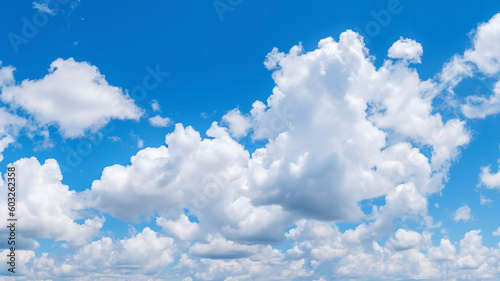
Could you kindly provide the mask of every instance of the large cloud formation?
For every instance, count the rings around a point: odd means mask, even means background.
[[[43,220],[36,223],[46,237],[65,241],[76,247],[98,236],[97,232],[104,222],[100,217],[88,218],[84,224],[75,223],[79,211],[92,208],[127,222],[154,220],[161,230],[155,231],[147,227],[120,240],[105,236],[80,247],[67,257],[38,256],[27,245],[23,261],[27,268],[38,269],[25,274],[45,278],[70,277],[74,279],[127,278],[138,280],[226,280],[439,279],[474,279],[499,277],[500,249],[483,246],[481,230],[468,231],[457,246],[444,236],[436,246],[432,241],[433,235],[439,235],[439,224],[428,213],[428,196],[439,193],[445,186],[449,169],[471,138],[464,121],[457,118],[444,118],[433,108],[433,100],[450,91],[465,77],[477,74],[492,75],[498,71],[495,64],[496,50],[483,52],[487,41],[500,37],[500,15],[478,27],[472,49],[454,57],[434,79],[421,80],[413,65],[421,62],[423,47],[413,39],[401,38],[388,50],[388,59],[377,69],[360,35],[352,31],[343,32],[337,41],[332,38],[321,39],[317,49],[307,52],[299,44],[286,53],[275,49],[267,55],[264,65],[273,72],[275,87],[266,102],[255,101],[249,113],[231,109],[222,119],[222,125],[214,121],[205,138],[192,127],[177,123],[174,131],[165,137],[165,146],[144,148],[131,158],[130,164],[107,166],[89,190],[76,194],[60,184],[61,178],[56,161],[48,160],[43,166],[34,159],[21,159],[16,165],[32,165],[34,170],[47,169],[31,186],[36,190],[49,187],[61,200],[60,212],[52,215],[64,218],[65,231],[49,230]],[[267,142],[252,153],[236,140],[246,137]],[[498,177],[485,168],[482,178],[487,187],[498,187]],[[454,218],[458,221],[471,219],[470,208],[465,205]],[[338,225],[343,222],[357,223],[354,227],[341,231]],[[478,116],[466,110],[469,103],[463,106],[465,117]]]

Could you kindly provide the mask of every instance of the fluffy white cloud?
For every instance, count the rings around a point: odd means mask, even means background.
[[[123,93],[122,89],[109,85],[105,78],[96,67],[86,62],[77,62],[72,58],[66,60],[58,59],[51,63],[48,74],[40,80],[24,80],[18,85],[11,84],[2,86],[1,98],[3,102],[9,103],[13,106],[20,107],[35,118],[41,124],[56,124],[64,137],[77,137],[83,135],[86,130],[94,131],[104,126],[112,119],[118,119],[123,120],[127,119],[138,120],[143,112],[135,105],[133,100]]]
[[[17,248],[15,253],[16,275],[25,275],[30,273],[30,267],[29,261],[33,259],[35,255],[34,251],[28,250],[21,250]],[[16,280],[15,277],[8,278],[7,276],[16,276],[7,270],[11,267],[6,263],[10,261],[10,257],[6,256],[10,254],[10,249],[6,249],[0,252],[0,274],[2,274],[2,280]]]
[[[421,57],[423,54],[423,50],[422,45],[414,40],[406,38],[401,38],[397,41],[389,48],[388,53],[388,57],[398,59],[402,59],[412,63],[421,63]]]
[[[160,115],[156,115],[156,116],[149,118],[148,120],[151,125],[155,127],[165,127],[169,126],[172,122],[169,117],[161,117]]]
[[[479,25],[473,37],[473,49],[467,50],[464,54],[465,59],[473,63],[478,67],[480,71],[488,75],[492,75],[500,71],[500,14],[496,14],[487,22]]]
[[[490,167],[488,165],[487,167],[483,167],[481,168],[480,179],[480,183],[486,187],[490,189],[499,189],[500,187],[500,171],[496,173],[491,173]]]
[[[276,85],[266,104],[256,101],[249,115],[240,115],[252,125],[252,136],[256,139],[269,138],[269,145],[253,154],[250,164],[250,180],[257,192],[252,195],[254,202],[262,204],[281,204],[286,210],[325,219],[355,219],[361,215],[356,203],[362,200],[385,195],[402,182],[416,184],[417,193],[424,194],[437,192],[442,188],[441,181],[446,171],[443,167],[457,155],[458,148],[468,143],[470,138],[463,122],[455,119],[444,122],[439,114],[433,114],[432,99],[440,90],[433,81],[420,81],[417,73],[405,63],[388,61],[378,70],[374,67],[358,35],[352,32],[344,32],[337,43],[331,38],[321,40],[316,50],[305,53],[301,46],[294,46],[287,55],[275,50],[267,56],[266,67],[277,70],[272,74]],[[430,161],[410,144],[401,142],[402,137],[432,148],[432,157]],[[240,113],[234,110],[232,115]]]
[[[0,106],[0,163],[3,159],[3,155],[2,153],[11,143],[15,142],[15,138],[19,133],[20,130],[28,124],[28,121],[25,119],[9,112],[6,108]]]
[[[107,280],[127,277],[136,280],[151,280],[150,275],[155,275],[163,268],[169,265],[174,261],[175,245],[172,238],[162,236],[146,227],[143,231],[131,237],[115,240],[109,237],[104,237],[80,248],[74,254],[62,259],[43,253],[38,257],[30,250],[23,267],[21,262],[19,268],[24,269],[21,273],[27,275],[30,280],[39,278],[50,279],[93,280]]]
[[[428,255],[431,260],[438,261],[451,261],[455,259],[456,257],[456,250],[455,245],[451,244],[450,240],[446,239],[442,238],[444,239],[441,239],[440,244],[438,247],[433,247],[428,250]]]
[[[451,92],[456,85],[466,77],[472,77],[476,74],[496,78],[500,70],[500,14],[496,14],[487,22],[480,24],[474,32],[472,39],[472,47],[465,51],[463,55],[455,55],[452,60],[443,67],[440,77],[445,87]],[[488,97],[483,96],[471,95],[466,98],[466,103],[461,106],[462,111],[465,116],[469,118],[483,118],[500,112],[500,81],[492,88],[492,94]]]
[[[393,248],[397,251],[402,251],[417,248],[426,240],[430,242],[430,235],[423,235],[417,232],[409,230],[403,229],[398,229],[395,234],[393,239],[391,236],[386,246]]]
[[[12,164],[16,167],[17,187],[16,199],[17,203],[17,216],[22,219],[22,226],[18,231],[19,236],[30,239],[45,238],[51,238],[57,241],[63,241],[73,246],[83,245],[97,235],[105,220],[99,217],[87,218],[83,212],[87,207],[84,200],[79,193],[69,190],[68,186],[61,184],[62,174],[56,161],[52,159],[47,160],[41,165],[35,157],[21,159]],[[0,198],[0,208],[7,210],[6,196]],[[1,212],[0,218],[6,222],[6,212]],[[7,193],[7,188],[5,183],[1,189],[3,193]],[[86,220],[82,223],[77,223],[76,220]]]
[[[259,249],[257,245],[251,246],[245,245],[229,241],[220,236],[208,236],[208,244],[198,243],[194,244],[189,250],[189,254],[192,255],[205,258],[218,259],[230,259],[247,257],[252,255],[256,253]]]
[[[176,221],[172,220],[168,220],[161,217],[157,218],[156,223],[164,229],[168,233],[176,237],[181,240],[195,240],[202,237],[202,235],[199,226],[196,222],[191,222],[188,217],[183,213]]]
[[[497,230],[492,233],[492,235],[496,236],[500,236],[500,226]]]
[[[248,161],[249,156],[242,146],[232,139],[225,129],[218,127],[215,123],[207,133],[212,139],[201,139],[200,134],[191,127],[184,128],[181,124],[177,124],[174,132],[166,136],[166,143],[169,147],[147,148],[143,149],[131,158],[131,165],[127,166],[116,165],[105,168],[100,179],[93,182],[91,192],[95,199],[95,206],[101,210],[109,212],[114,216],[127,220],[137,220],[140,215],[151,216],[155,211],[164,211],[171,210],[175,214],[182,211],[184,207],[199,209],[205,208],[211,199],[217,202],[224,199],[224,190],[228,188],[233,180],[240,180],[242,170]],[[137,204],[137,202],[148,202],[148,204]],[[214,209],[223,208],[226,204],[219,206]]]
[[[439,114],[433,113],[432,102],[440,89],[433,81],[420,81],[417,73],[403,60],[388,60],[377,70],[359,35],[350,31],[342,33],[338,42],[330,38],[321,40],[316,50],[305,53],[301,46],[294,46],[287,55],[274,49],[267,57],[266,66],[274,70],[273,77],[276,85],[266,104],[257,100],[247,115],[235,109],[224,116],[222,121],[230,127],[226,129],[214,124],[207,132],[208,138],[204,139],[192,128],[177,124],[174,132],[166,136],[167,147],[146,148],[131,158],[131,164],[127,166],[116,165],[105,168],[100,179],[94,182],[89,192],[95,207],[123,220],[136,221],[142,216],[148,217],[157,212],[165,218],[158,221],[168,233],[190,240],[195,236],[175,230],[181,225],[199,227],[203,233],[220,233],[224,239],[247,242],[279,240],[283,229],[291,225],[296,218],[313,218],[323,220],[358,220],[366,215],[360,208],[359,202],[385,196],[386,205],[374,208],[365,231],[378,233],[377,239],[387,235],[395,218],[408,217],[432,223],[427,214],[427,195],[439,192],[443,186],[449,164],[457,155],[460,147],[468,143],[470,138],[463,122],[455,118],[444,122]],[[250,133],[254,140],[264,139],[269,142],[251,155],[228,134],[238,138]],[[198,217],[200,224],[195,226],[181,218],[185,207]],[[430,148],[432,152],[430,159],[420,152],[423,147]],[[415,44],[407,39],[405,44]]]
[[[130,238],[114,241],[110,237],[105,237],[81,248],[71,260],[72,264],[78,266],[80,271],[94,272],[98,270],[103,273],[112,274],[123,273],[124,275],[128,271],[127,267],[134,269],[135,273],[143,273],[148,274],[155,273],[160,269],[168,265],[174,261],[173,255],[175,251],[174,246],[174,240],[169,237],[164,237],[146,227],[143,231]]]
[[[222,118],[223,122],[224,122],[228,125],[230,132],[233,137],[238,138],[243,137],[247,135],[251,127],[251,125],[247,117],[242,116],[240,111],[238,110],[240,109],[234,109],[226,113]]]
[[[306,53],[299,44],[285,54],[275,49],[267,56],[265,66],[272,70],[276,85],[266,103],[257,100],[248,114],[234,108],[222,118],[225,129],[214,122],[204,138],[191,127],[176,124],[175,131],[165,137],[166,146],[144,148],[131,158],[130,164],[106,167],[90,189],[82,194],[71,193],[75,198],[70,211],[78,211],[88,202],[101,211],[126,221],[138,221],[157,215],[156,223],[171,237],[164,237],[148,228],[130,238],[116,240],[106,237],[82,247],[73,257],[58,262],[44,255],[30,259],[41,268],[63,268],[80,276],[94,274],[135,274],[134,280],[147,279],[144,274],[177,280],[291,280],[300,278],[309,280],[350,279],[475,279],[496,276],[500,267],[500,249],[484,247],[479,229],[466,233],[458,251],[450,240],[442,238],[439,245],[433,246],[430,239],[435,225],[427,210],[428,196],[439,193],[445,183],[449,166],[470,139],[465,123],[458,119],[444,120],[433,106],[433,99],[443,91],[442,85],[432,80],[423,81],[408,62],[419,62],[423,52],[419,43],[409,39],[400,39],[389,51],[389,57],[398,59],[386,61],[377,69],[358,34],[348,31],[341,34],[338,42],[331,38],[321,40],[317,49]],[[255,140],[268,141],[251,155],[235,139],[249,134]],[[471,220],[470,208],[466,205],[457,210],[454,220]],[[283,253],[268,244],[283,240],[283,234],[292,246]],[[335,222],[362,221],[356,227],[341,232]],[[468,69],[458,70],[449,76],[447,81],[458,81],[453,75],[468,75]],[[200,223],[191,222],[185,214],[186,208]],[[405,226],[394,232],[395,221],[403,220]],[[420,232],[407,227],[415,222]],[[57,274],[47,270],[47,280]],[[103,225],[96,219],[87,225]],[[53,232],[50,237],[66,237]],[[285,236],[283,230],[291,227]]]
[[[14,74],[15,68],[11,66],[2,66],[2,62],[0,60],[0,88],[10,85],[15,82],[13,72]]]
[[[470,207],[466,205],[464,205],[456,210],[454,215],[453,220],[458,221],[462,220],[465,222],[471,219],[472,217],[470,213],[471,211]]]
[[[493,89],[493,93],[489,97],[477,96],[471,96],[467,97],[467,103],[462,106],[462,111],[466,117],[471,118],[484,118],[490,115],[497,114],[500,110],[500,82],[497,82]]]

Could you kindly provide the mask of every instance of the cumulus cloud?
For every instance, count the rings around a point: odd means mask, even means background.
[[[497,114],[500,110],[500,82],[497,82],[494,87],[493,92],[489,97],[479,96],[468,96],[466,100],[468,102],[462,106],[462,111],[466,117],[471,118],[484,118],[490,115]]]
[[[430,236],[426,237],[415,231],[408,230],[404,229],[398,229],[395,234],[394,238],[390,238],[388,242],[388,246],[393,248],[398,251],[402,251],[416,248],[420,246],[426,238],[429,240]]]
[[[0,136],[13,135],[17,135],[22,128],[28,124],[28,122],[26,119],[19,116],[10,112],[4,107],[0,107]]]
[[[137,280],[147,280],[148,276],[155,274],[161,269],[169,265],[174,261],[175,245],[173,239],[168,237],[164,237],[147,227],[143,231],[131,237],[115,240],[109,237],[105,237],[84,246],[79,249],[73,254],[62,260],[44,253],[39,256],[30,251],[24,266],[19,268],[27,268],[26,272],[21,272],[33,278],[57,279],[62,278],[76,280],[84,280],[87,278],[94,280],[110,277],[114,279],[118,276],[127,276]]]
[[[19,229],[18,234],[24,238],[30,239],[43,238],[51,238],[57,241],[62,241],[73,246],[79,246],[88,242],[99,233],[99,229],[103,226],[106,218],[96,216],[88,218],[83,212],[87,207],[85,200],[79,193],[69,190],[68,186],[61,183],[62,175],[56,160],[48,159],[42,165],[37,159],[33,158],[24,158],[13,163],[16,168],[18,181],[17,188],[20,192],[16,193],[17,201],[17,214],[22,219],[23,227]],[[7,209],[6,196],[0,202],[0,207]],[[6,213],[2,212],[0,216],[6,221]],[[6,183],[1,188],[6,195]],[[83,220],[82,224],[76,221]]]
[[[440,245],[436,247],[431,247],[428,251],[428,255],[431,260],[438,261],[451,261],[455,259],[456,257],[456,250],[455,245],[451,244],[450,240],[442,238],[440,242]]]
[[[105,168],[100,179],[93,182],[92,187],[92,193],[95,198],[96,207],[124,220],[137,220],[141,215],[150,216],[156,211],[165,211],[169,209],[175,209],[178,213],[186,206],[193,208],[204,208],[207,200],[213,198],[217,201],[223,199],[214,197],[224,194],[223,190],[230,187],[225,185],[240,177],[242,170],[249,156],[242,146],[232,139],[226,131],[215,123],[207,133],[212,139],[201,139],[200,134],[191,127],[186,128],[181,124],[176,124],[174,132],[166,136],[166,143],[168,147],[162,146],[155,148],[145,148],[131,158],[131,165],[127,166],[116,165]],[[136,204],[137,200],[149,203],[147,204]]]
[[[469,207],[466,205],[464,205],[456,210],[454,214],[453,220],[458,221],[462,220],[465,222],[471,219],[472,217],[470,213],[471,211],[470,207]]]
[[[406,38],[401,38],[397,41],[389,48],[388,53],[388,57],[396,59],[402,59],[412,63],[421,63],[421,58],[423,51],[422,45],[414,40]]]
[[[168,233],[176,237],[181,240],[195,240],[202,237],[202,234],[200,230],[199,225],[195,222],[191,222],[188,217],[184,213],[176,220],[168,220],[161,217],[157,218],[156,223],[164,229]]]
[[[267,57],[265,65],[272,70],[276,85],[266,103],[255,101],[249,113],[243,113],[238,109],[231,110],[221,119],[228,129],[214,123],[204,139],[192,128],[177,124],[174,132],[166,136],[166,147],[145,148],[132,157],[129,166],[116,165],[105,168],[100,179],[95,181],[89,193],[93,199],[94,207],[126,221],[136,221],[159,213],[162,218],[157,221],[169,233],[181,239],[191,240],[196,236],[176,230],[182,225],[221,234],[224,239],[247,242],[283,240],[283,229],[292,224],[295,219],[310,218],[321,220],[356,221],[367,215],[360,209],[359,202],[383,196],[387,204],[374,208],[364,233],[375,232],[382,238],[390,228],[394,219],[408,216],[418,220],[423,219],[428,223],[426,196],[441,191],[447,172],[447,168],[470,138],[463,121],[452,119],[444,122],[439,114],[433,113],[432,100],[440,90],[433,81],[420,81],[417,73],[403,60],[388,60],[377,70],[359,35],[351,31],[342,33],[338,42],[331,38],[321,39],[316,50],[305,52],[301,46],[294,46],[287,55],[275,49]],[[234,139],[248,134],[255,140],[264,139],[268,143],[251,154]],[[185,207],[199,218],[199,225],[194,225],[182,217]],[[432,150],[429,158],[420,151],[425,146]],[[417,44],[406,39],[405,44]]]
[[[167,236],[146,228],[140,233],[119,240],[104,237],[80,248],[73,257],[57,261],[47,256],[32,257],[30,262],[90,276],[97,270],[101,274],[135,274],[139,281],[145,274],[164,277],[168,264],[169,277],[178,280],[291,280],[295,279],[328,280],[333,276],[339,279],[473,279],[488,278],[498,274],[500,249],[483,246],[480,230],[467,231],[458,248],[444,237],[438,245],[433,245],[431,238],[435,225],[427,210],[429,196],[440,193],[446,182],[449,167],[471,139],[464,121],[457,118],[443,119],[433,106],[433,101],[444,89],[439,81],[421,79],[410,63],[420,62],[424,49],[414,40],[401,38],[389,50],[387,60],[377,69],[359,34],[347,30],[336,40],[329,38],[322,39],[315,50],[306,52],[300,44],[285,53],[275,49],[266,57],[265,66],[272,71],[275,84],[272,94],[265,102],[255,100],[249,113],[234,109],[223,116],[221,124],[214,122],[204,137],[192,127],[176,123],[174,131],[166,136],[164,146],[144,148],[131,158],[129,164],[107,166],[88,191],[73,193],[60,184],[60,178],[51,179],[54,186],[63,191],[60,202],[72,202],[59,208],[74,214],[89,205],[124,221],[139,222],[154,217]],[[66,232],[41,228],[44,236],[80,244],[92,238],[103,222],[98,216],[83,224],[74,223],[76,216],[64,220]],[[458,83],[457,75],[466,76],[474,56],[457,56],[453,72],[439,77]],[[252,140],[266,141],[251,154],[236,139],[249,135]],[[453,219],[467,221],[472,218],[469,207],[465,204],[455,212]],[[291,245],[289,249],[280,250],[269,245],[284,239]],[[337,224],[346,221],[357,222],[354,228],[341,231]],[[191,222],[185,211],[197,217],[198,222]],[[47,279],[58,274],[47,269]],[[50,161],[43,164],[55,169],[56,164]],[[84,238],[74,238],[76,228]],[[409,227],[415,223],[421,230]]]
[[[155,127],[165,127],[169,126],[172,122],[168,117],[161,117],[160,115],[156,115],[156,116],[149,118],[148,120],[150,124],[151,125]]]
[[[477,28],[472,34],[472,47],[467,50],[461,55],[455,55],[451,61],[444,66],[440,76],[443,83],[450,91],[461,81],[465,78],[480,75],[497,79],[500,72],[500,14],[496,14],[487,22],[479,24]],[[500,82],[497,82],[493,88],[489,96],[483,96],[471,95],[466,97],[466,103],[460,107],[464,115],[469,118],[484,118],[490,115],[494,115],[500,112]]]
[[[146,273],[154,273],[158,270],[168,265],[174,261],[173,255],[175,250],[174,247],[174,240],[169,237],[164,237],[147,227],[143,231],[132,237],[116,241],[108,237],[104,237],[85,246],[79,250],[71,260],[72,264],[78,265],[81,271],[93,272],[97,270],[105,273],[114,274],[121,272],[127,273],[127,267],[134,268],[140,268],[139,272]]]
[[[241,113],[238,109],[234,109],[226,113],[222,118],[223,122],[227,123],[232,136],[236,138],[238,138],[246,136],[251,127],[251,125],[248,119],[241,115]]]
[[[0,162],[3,161],[3,156],[2,152],[13,142],[14,142],[14,139],[10,136],[6,136],[0,139]]]
[[[3,159],[3,156],[2,152],[11,144],[15,142],[15,140],[21,129],[29,125],[29,121],[22,117],[21,117],[7,109],[6,107],[0,106],[0,163]],[[14,69],[11,67],[2,67],[0,70],[0,88],[8,84],[12,83],[13,79],[12,73]],[[2,64],[0,60],[0,66]]]
[[[500,187],[500,171],[496,173],[492,173],[490,168],[488,165],[487,167],[483,167],[481,168],[480,179],[480,183],[486,187],[490,189],[499,189]]]
[[[492,75],[498,73],[500,70],[500,14],[496,14],[487,22],[479,25],[473,36],[473,48],[468,50],[464,54],[464,58],[477,66],[480,71],[488,75]]]
[[[258,250],[258,246],[250,246],[241,244],[226,240],[222,237],[218,236],[209,236],[207,244],[197,243],[193,245],[190,249],[189,254],[200,257],[216,259],[228,259],[241,258],[250,256]]]
[[[110,85],[96,67],[86,62],[77,62],[72,58],[65,60],[60,58],[51,63],[48,74],[40,80],[31,80],[27,79],[16,85],[12,84],[2,87],[1,98],[3,102],[8,103],[15,107],[19,107],[32,116],[41,124],[56,125],[63,136],[71,138],[81,136],[87,131],[95,131],[106,125],[111,119],[128,120],[138,120],[143,112],[135,105],[133,100],[127,95],[120,88]]]

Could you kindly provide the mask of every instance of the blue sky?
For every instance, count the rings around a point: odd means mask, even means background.
[[[0,14],[0,165],[3,176],[9,164],[19,170],[19,220],[19,237],[17,278],[28,280],[97,280],[101,278],[132,280],[297,280],[489,279],[500,278],[500,225],[498,221],[500,138],[498,118],[500,111],[500,5],[492,1],[455,1],[451,3],[428,1],[275,1],[216,0],[194,3],[183,1],[108,1],[43,0],[1,2]],[[14,278],[3,263],[1,280]],[[1,197],[0,207],[6,211],[6,196]]]

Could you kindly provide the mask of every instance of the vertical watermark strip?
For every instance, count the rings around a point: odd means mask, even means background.
[[[13,166],[8,166],[7,171],[7,205],[8,211],[7,224],[7,228],[9,231],[8,241],[7,242],[10,247],[7,256],[7,263],[9,266],[8,271],[15,274],[16,266],[16,247],[15,249],[16,241],[16,225],[17,221],[16,212],[16,183],[17,185],[16,176],[16,168]]]

